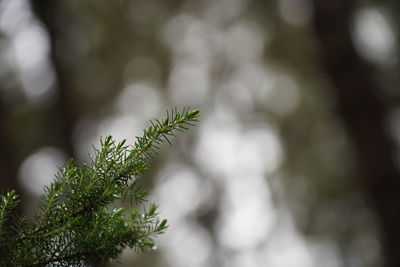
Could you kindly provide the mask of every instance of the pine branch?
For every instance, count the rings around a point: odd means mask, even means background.
[[[8,220],[10,217],[13,211],[16,207],[18,203],[16,194],[14,190],[8,192],[5,196],[1,196],[0,213],[0,240],[2,243],[7,234],[7,226]]]
[[[143,131],[143,136],[137,137],[134,146],[127,146],[125,140],[118,143],[110,136],[100,140],[100,149],[95,148],[90,164],[85,164],[78,166],[74,160],[68,161],[58,172],[53,183],[45,188],[39,205],[41,212],[32,219],[20,218],[16,220],[9,220],[12,212],[17,204],[15,191],[11,191],[0,198],[0,266],[84,266],[84,262],[95,261],[106,261],[117,258],[126,247],[142,251],[154,247],[154,237],[167,229],[167,220],[158,220],[157,205],[151,205],[149,209],[142,207],[142,213],[133,207],[128,213],[121,209],[110,210],[109,206],[116,201],[128,196],[138,204],[143,204],[147,193],[140,188],[139,177],[148,169],[148,159],[157,154],[161,143],[166,142],[171,143],[170,138],[174,136],[176,131],[186,131],[193,123],[198,121],[199,111],[186,109],[179,113],[175,108],[164,120],[152,120],[149,127]],[[12,227],[5,227],[9,221],[16,222]]]

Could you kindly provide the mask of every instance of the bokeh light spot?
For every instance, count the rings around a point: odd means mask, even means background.
[[[36,195],[39,195],[43,193],[43,187],[50,184],[54,179],[55,175],[60,167],[64,164],[66,159],[66,155],[59,149],[54,147],[44,147],[34,153],[24,160],[20,168],[19,173],[19,178],[21,181],[21,183],[27,190]]]

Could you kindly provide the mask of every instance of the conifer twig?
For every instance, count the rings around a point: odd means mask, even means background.
[[[142,212],[134,208],[127,212],[122,209],[109,210],[109,205],[127,195],[138,204],[143,203],[146,192],[139,187],[138,178],[148,169],[148,159],[158,153],[159,145],[164,142],[171,144],[170,138],[174,136],[176,131],[186,131],[193,123],[198,121],[199,111],[187,108],[180,112],[175,109],[162,120],[152,120],[149,127],[143,131],[143,135],[137,138],[133,146],[126,145],[126,140],[117,143],[110,135],[101,140],[99,149],[95,148],[90,164],[77,165],[76,161],[70,160],[59,170],[53,183],[44,189],[44,193],[41,197],[40,208],[41,212],[32,219],[22,218],[11,220],[10,216],[18,201],[14,190],[0,197],[0,266],[45,266],[49,264],[53,266],[74,266],[87,260],[104,261],[117,258],[124,248],[132,248],[138,250],[143,250],[154,247],[154,236],[163,233],[167,227],[167,221],[158,219],[157,205],[151,205],[148,210],[142,208]],[[12,227],[8,227],[9,222],[13,222]]]

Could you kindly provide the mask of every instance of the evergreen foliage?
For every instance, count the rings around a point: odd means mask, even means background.
[[[148,168],[148,159],[157,153],[160,143],[166,141],[171,144],[170,138],[174,136],[175,131],[183,131],[198,120],[199,110],[185,109],[179,113],[175,108],[164,120],[150,121],[151,125],[144,131],[142,136],[137,138],[133,146],[126,145],[125,140],[118,143],[110,135],[100,141],[101,145],[100,149],[95,148],[90,164],[84,164],[80,166],[73,160],[68,161],[58,172],[53,183],[45,188],[40,201],[40,213],[33,218],[17,217],[13,215],[13,210],[19,202],[15,191],[10,191],[0,197],[0,266],[86,266],[117,258],[126,247],[141,251],[154,248],[155,244],[153,240],[155,236],[164,232],[167,227],[167,221],[158,219],[157,206],[153,204],[146,208],[143,204],[147,193],[140,188],[139,178]],[[119,208],[109,207],[116,201],[128,197],[138,205],[129,211]]]

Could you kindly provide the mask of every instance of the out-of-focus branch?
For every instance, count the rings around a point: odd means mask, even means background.
[[[323,66],[333,86],[337,99],[338,110],[344,122],[355,149],[358,161],[359,171],[362,181],[366,188],[366,195],[376,210],[381,230],[386,267],[400,266],[400,205],[400,175],[394,164],[393,152],[394,146],[385,129],[385,123],[387,116],[387,108],[380,100],[379,95],[381,90],[374,76],[374,67],[359,57],[352,43],[350,33],[350,25],[356,1],[348,0],[314,0],[314,26],[319,46]]]

